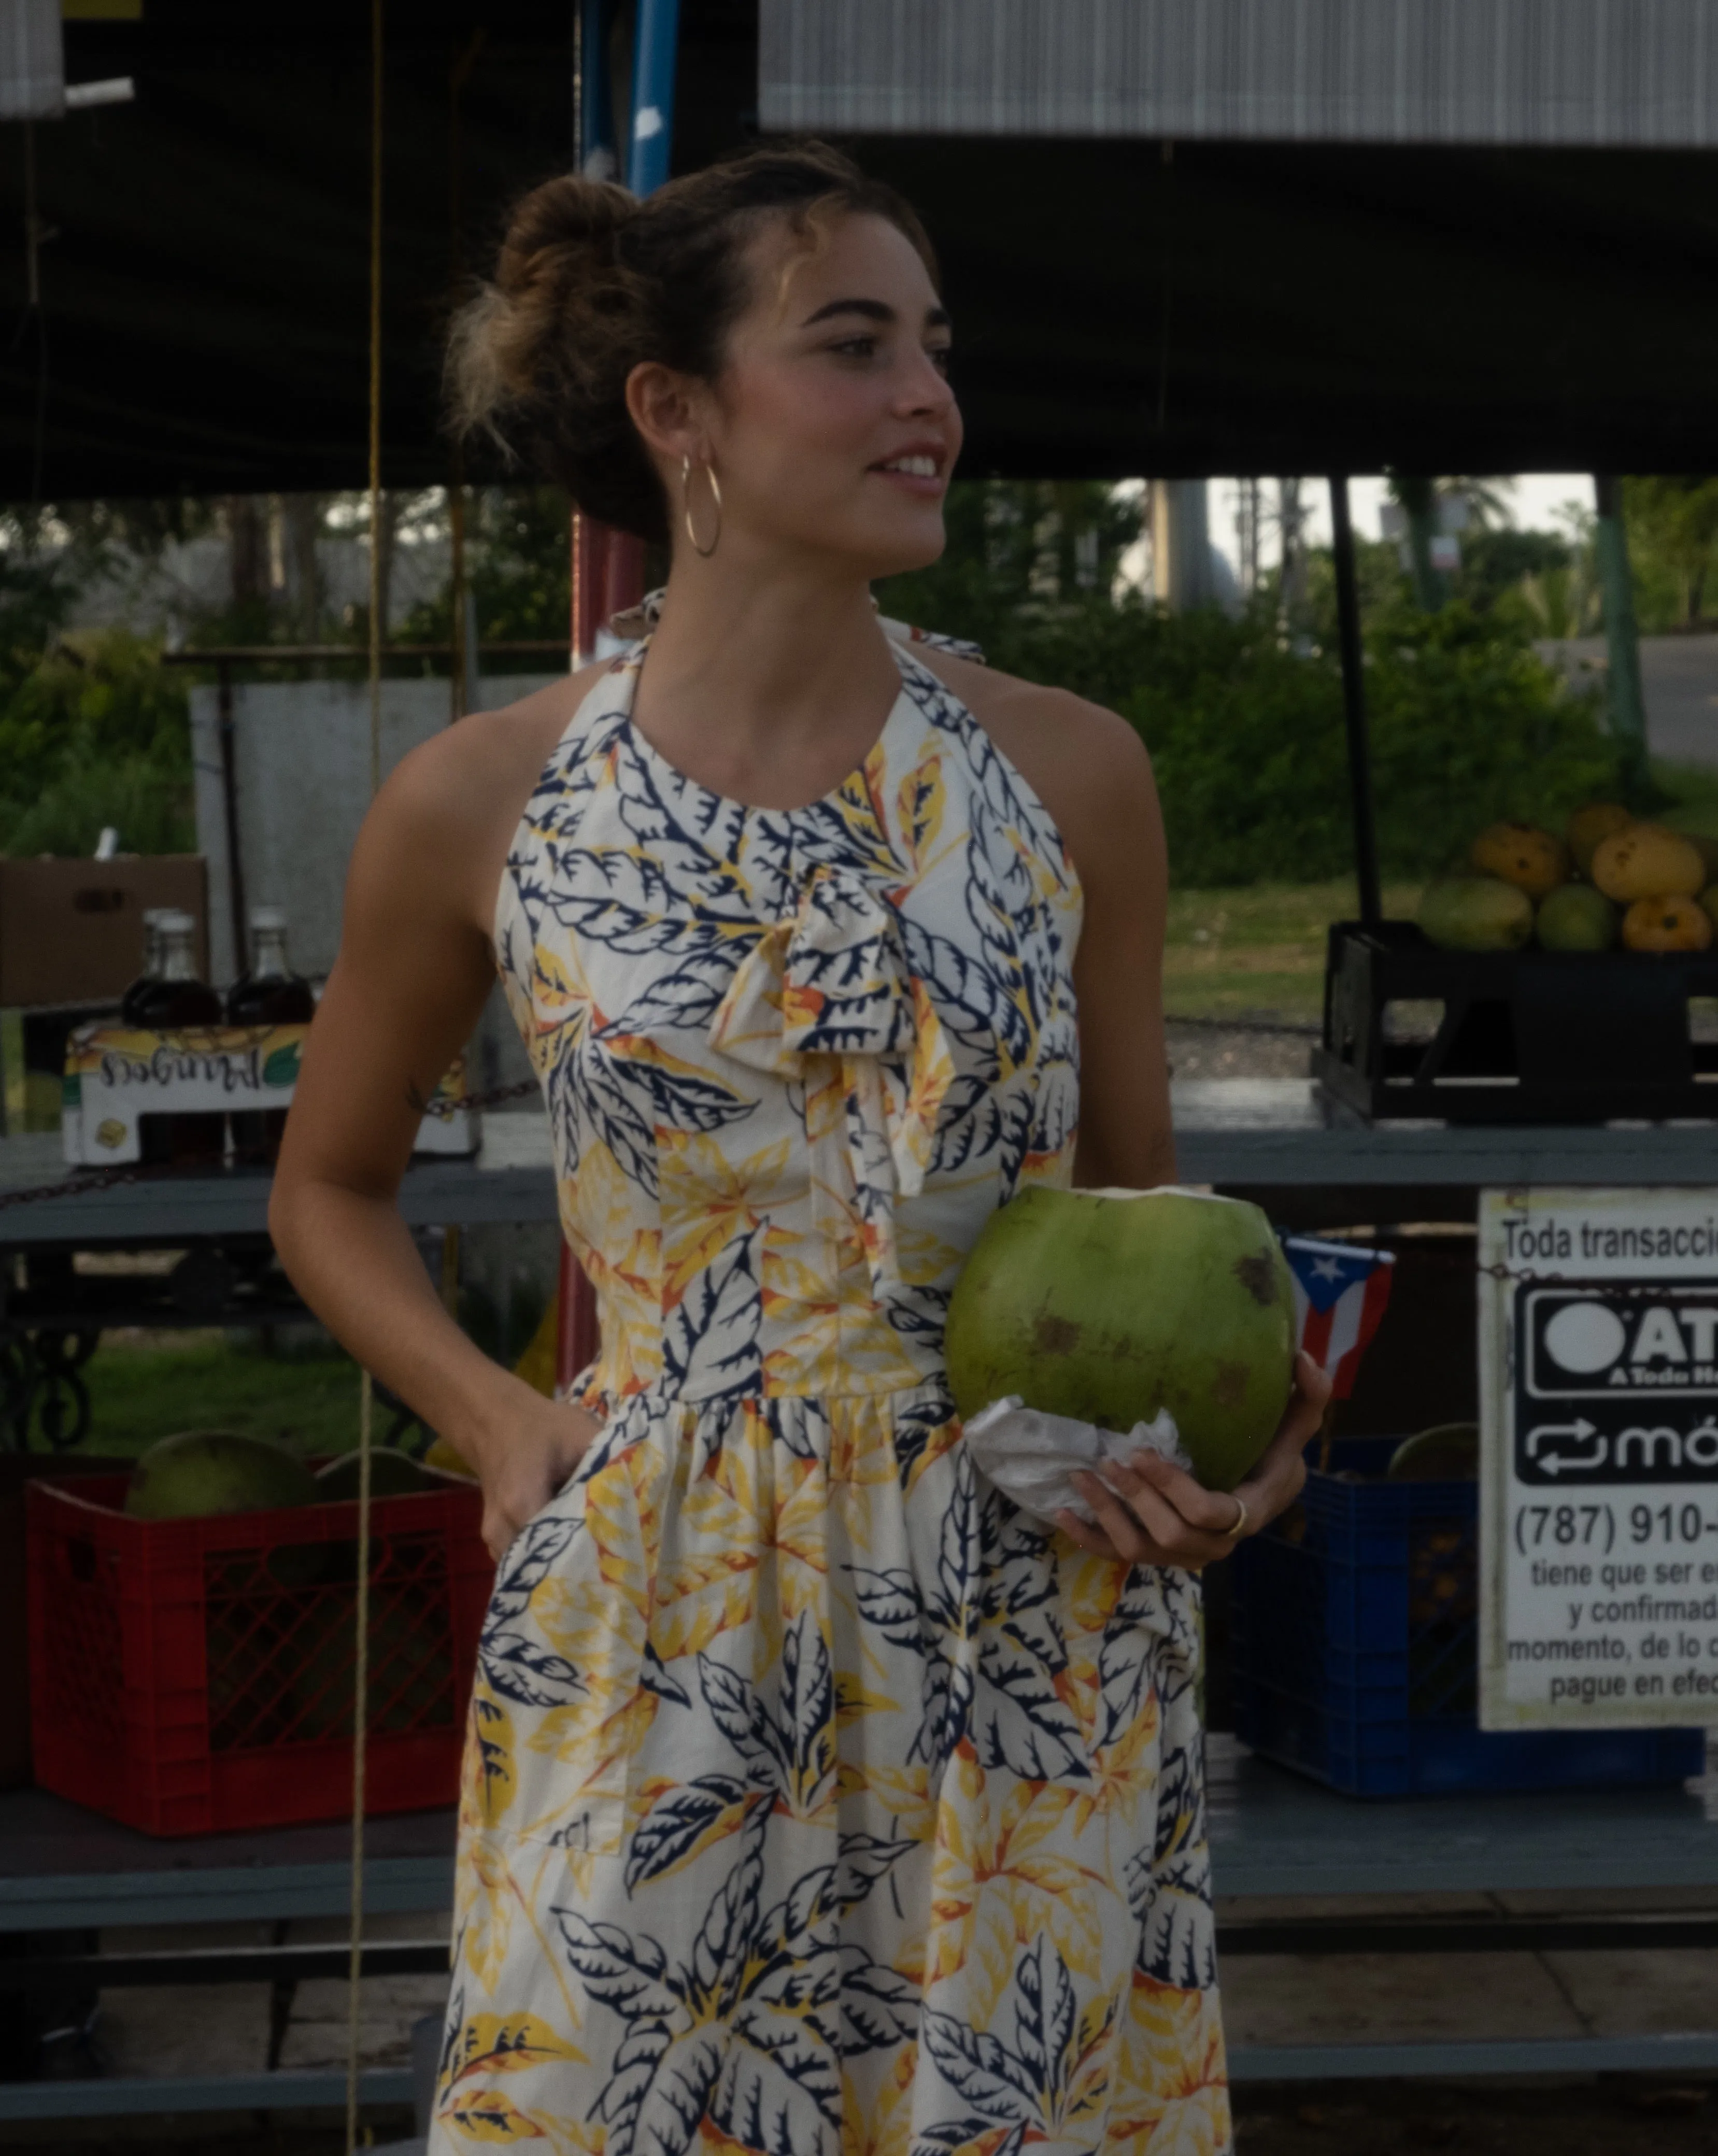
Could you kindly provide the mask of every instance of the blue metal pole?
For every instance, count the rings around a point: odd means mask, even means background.
[[[580,0],[580,114],[577,149],[580,169],[592,177],[618,177],[620,165],[615,147],[609,61],[609,33],[612,11],[606,0]],[[592,172],[591,160],[598,154],[608,161],[604,171]]]
[[[642,197],[655,191],[669,176],[678,38],[679,0],[638,0],[633,84],[633,107],[627,181],[633,194]]]

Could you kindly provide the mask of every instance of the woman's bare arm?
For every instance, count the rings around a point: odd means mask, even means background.
[[[283,1263],[305,1300],[360,1362],[448,1438],[480,1473],[486,1497],[485,1535],[495,1554],[572,1471],[596,1425],[581,1409],[556,1406],[481,1353],[445,1312],[397,1210],[397,1194],[427,1100],[474,1027],[495,976],[488,925],[513,830],[567,706],[567,685],[558,684],[546,711],[536,698],[509,712],[468,720],[408,757],[385,784],[362,828],[349,869],[341,950],[310,1031],[270,1203],[270,1228]]]

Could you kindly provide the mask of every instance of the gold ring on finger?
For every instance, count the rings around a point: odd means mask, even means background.
[[[1226,1531],[1226,1538],[1233,1543],[1239,1539],[1248,1527],[1249,1517],[1244,1501],[1236,1495],[1236,1502],[1238,1509],[1236,1520],[1229,1529]]]

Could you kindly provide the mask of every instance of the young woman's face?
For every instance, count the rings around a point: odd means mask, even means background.
[[[722,490],[724,529],[767,545],[784,542],[844,560],[867,580],[935,562],[944,548],[943,501],[963,431],[947,376],[950,326],[922,260],[904,234],[873,214],[836,218],[814,248],[778,221],[765,227],[749,250],[752,302],[731,333],[728,362],[707,400],[710,456]],[[707,487],[695,470],[691,479],[694,520],[702,541],[712,515]],[[677,517],[681,505],[676,471],[669,497]]]

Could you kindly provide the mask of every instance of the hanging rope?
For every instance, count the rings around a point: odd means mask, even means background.
[[[355,1665],[353,1676],[353,1732],[346,2133],[348,2156],[358,2148],[362,1933],[364,1917],[363,1844],[366,1805],[372,1445],[374,1383],[367,1368],[360,1380],[358,1528],[355,1596]],[[372,0],[372,70],[369,316],[369,412],[368,415],[370,778],[372,799],[379,788],[381,775],[382,595],[381,449],[382,360],[382,233],[383,111],[383,0]]]

